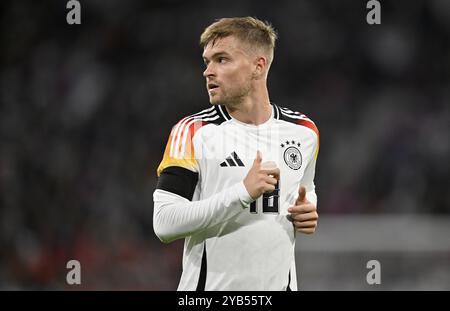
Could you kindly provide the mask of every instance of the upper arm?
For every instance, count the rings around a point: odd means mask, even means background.
[[[186,118],[183,119],[174,126],[170,134],[164,153],[163,158],[157,170],[158,181],[157,185],[157,189],[168,191],[179,195],[191,200],[198,180],[199,164],[196,155],[195,147],[193,142],[195,133],[202,126],[197,122],[193,122]]]
[[[307,192],[314,191],[315,191],[315,186],[314,181],[316,165],[319,149],[319,133],[317,129],[318,128],[315,128],[313,136],[314,141],[313,146],[311,151],[311,155],[304,172],[302,183],[305,187]]]

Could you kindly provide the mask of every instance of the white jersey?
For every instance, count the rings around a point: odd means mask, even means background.
[[[158,186],[154,193],[154,230],[162,241],[169,242],[179,238],[185,238],[183,258],[183,270],[178,290],[297,290],[295,259],[295,230],[286,210],[295,203],[300,185],[305,186],[307,200],[317,204],[314,182],[315,165],[319,147],[319,133],[314,123],[303,114],[273,105],[272,117],[263,124],[256,126],[243,123],[231,117],[224,106],[215,106],[183,119],[173,127],[162,161],[158,169]],[[261,153],[263,162],[274,161],[280,170],[280,179],[276,190],[253,201],[246,190],[243,180],[251,167],[258,149]]]

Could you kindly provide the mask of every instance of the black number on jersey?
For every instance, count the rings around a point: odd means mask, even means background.
[[[262,197],[263,198],[258,199],[258,200],[262,199],[263,213],[279,213],[279,184],[278,182],[275,186],[275,190],[273,192],[269,193],[264,193]],[[250,213],[252,213],[256,214],[257,213],[256,206],[256,202],[258,201],[254,200],[250,205]]]

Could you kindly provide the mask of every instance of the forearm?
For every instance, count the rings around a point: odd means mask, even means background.
[[[165,243],[197,233],[229,219],[242,211],[252,200],[242,182],[240,182],[206,199],[198,201],[190,201],[182,197],[163,190],[156,190],[153,195],[154,201],[154,207],[153,224],[156,235]]]

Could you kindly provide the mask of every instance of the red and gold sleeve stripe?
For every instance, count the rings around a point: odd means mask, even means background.
[[[317,137],[317,147],[314,156],[314,160],[318,159],[317,158],[320,146],[320,138],[319,131],[317,127],[313,121],[307,118],[303,118],[305,119],[301,119],[297,120],[297,124],[303,126],[304,126],[312,130],[316,133]]]
[[[193,141],[194,136],[198,129],[199,129],[208,122],[184,118],[173,128],[169,137],[162,160],[157,170],[157,176],[159,177],[161,173],[165,168],[173,166],[181,167],[190,170],[194,172],[198,172],[198,163],[196,157]]]

